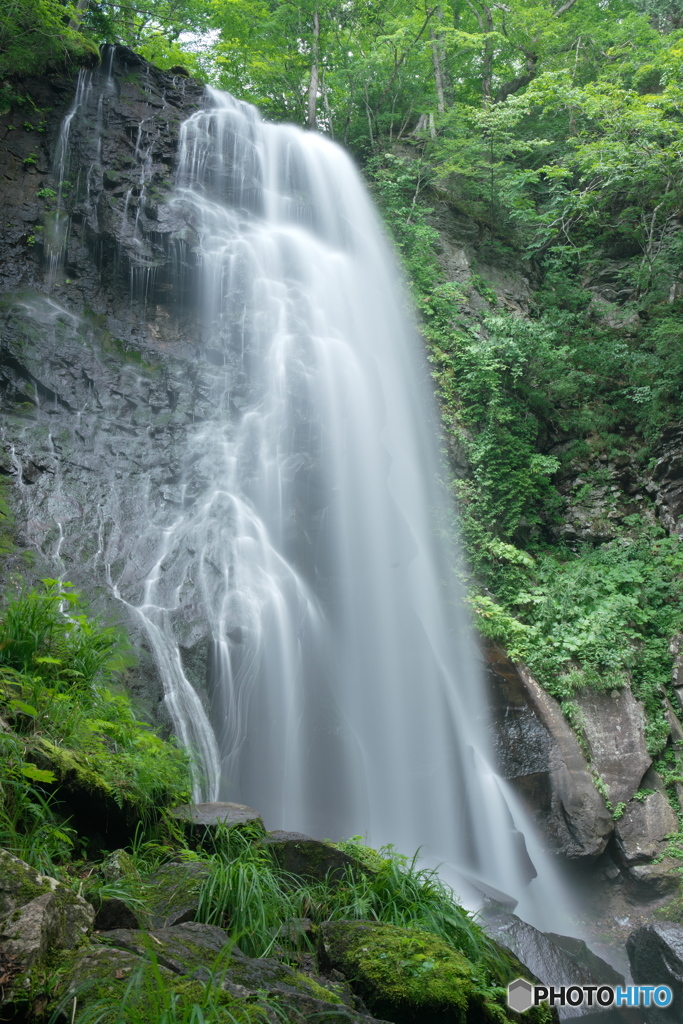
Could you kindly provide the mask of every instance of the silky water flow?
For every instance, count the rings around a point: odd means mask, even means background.
[[[213,416],[190,428],[181,474],[179,510],[161,520],[150,507],[149,526],[136,543],[150,568],[141,600],[126,589],[125,576],[108,582],[144,625],[178,736],[192,750],[196,764],[195,799],[238,801],[257,808],[268,826],[334,839],[361,833],[372,845],[392,844],[409,856],[418,850],[471,906],[490,887],[512,895],[526,919],[558,931],[558,884],[520,808],[490,767],[481,671],[456,579],[456,560],[450,545],[448,503],[438,482],[437,427],[427,367],[390,249],[354,165],[340,148],[315,133],[263,122],[254,108],[209,88],[206,108],[192,115],[181,128],[179,169],[171,204],[187,226],[183,246],[193,255],[192,300],[199,322],[199,350],[210,363]],[[199,699],[181,655],[177,623],[189,606],[208,623],[207,700]],[[144,177],[145,162],[139,137],[136,148]],[[62,130],[68,134],[78,96]],[[524,846],[524,831],[538,877]]]

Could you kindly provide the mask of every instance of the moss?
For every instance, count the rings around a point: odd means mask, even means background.
[[[15,522],[10,503],[10,497],[11,483],[5,478],[0,476],[0,556],[11,554],[16,550],[14,527],[15,527]]]
[[[97,944],[75,952],[53,953],[43,970],[33,972],[25,999],[32,1002],[39,994],[48,995],[48,1009],[54,1013],[61,1006],[71,1010],[73,997],[77,997],[78,1013],[97,1004],[98,1019],[103,1024],[112,1024],[119,1020],[122,1000],[139,1011],[149,1009],[151,1019],[161,1019],[164,1007],[173,1002],[190,1007],[195,1004],[210,1011],[204,1016],[218,1024],[266,1024],[267,1017],[262,1007],[248,999],[237,998],[216,987],[207,988],[199,981],[177,975],[161,965],[147,963],[132,953]]]
[[[374,1015],[391,1020],[398,1024],[465,1024],[476,1020],[478,1024],[504,1024],[512,1019],[504,1005],[504,989],[488,986],[477,968],[461,953],[433,934],[374,922],[340,921],[323,925],[325,959],[344,973]]]
[[[113,789],[96,769],[89,764],[86,755],[80,756],[73,751],[56,745],[44,738],[36,740],[36,745],[50,763],[51,768],[63,784],[85,790],[92,793],[100,793],[113,798]]]
[[[20,907],[54,888],[50,882],[33,869],[28,867],[24,862],[17,860],[8,852],[3,850],[0,854],[0,894],[5,893],[11,902],[6,906],[14,904]],[[0,896],[0,912],[4,911],[2,896]]]
[[[318,1000],[338,1005],[342,1004],[341,998],[335,993],[326,988],[300,972],[294,972],[294,977],[289,982],[293,981],[302,992],[309,995]]]

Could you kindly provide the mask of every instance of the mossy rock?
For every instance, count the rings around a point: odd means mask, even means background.
[[[332,845],[296,832],[274,831],[266,834],[262,841],[274,856],[282,870],[301,877],[334,884],[342,880],[349,870],[370,873],[368,868],[361,861]]]
[[[36,765],[39,769],[52,771],[57,780],[54,784],[43,784],[43,788],[54,794],[60,811],[68,816],[81,835],[97,839],[104,849],[117,845],[124,845],[132,839],[141,816],[140,809],[135,802],[115,793],[111,786],[97,769],[97,764],[92,757],[57,745],[40,736],[27,747],[26,760]]]
[[[159,964],[179,974],[193,974],[200,971],[202,981],[212,980],[213,968],[229,960],[234,944],[224,930],[216,926],[192,922],[188,922],[172,927],[157,929],[147,932],[141,930],[119,929],[100,933],[99,940],[108,946],[124,950],[143,959],[149,959],[152,954]]]
[[[0,850],[0,952],[24,969],[42,960],[50,948],[72,948],[78,945],[92,929],[94,914],[92,907],[67,886],[48,876],[44,876],[6,850]]]
[[[80,1011],[97,1002],[111,1005],[111,1021],[116,1021],[115,1011],[132,981],[144,997],[146,985],[178,994],[185,1000],[202,1004],[207,985],[211,990],[212,1012],[206,1018],[217,1024],[230,1021],[229,1012],[241,1024],[268,1021],[277,1024],[285,1018],[290,1024],[306,1024],[313,1019],[318,1024],[374,1024],[372,1019],[343,1004],[339,996],[324,981],[301,973],[276,960],[248,958],[239,952],[223,929],[197,922],[147,932],[122,929],[100,934],[98,942],[74,955],[61,957],[53,967],[64,977],[50,1008],[61,1005],[71,1010],[74,994]],[[110,1017],[105,1013],[101,1024],[108,1024]]]
[[[152,963],[126,950],[94,944],[88,948],[55,957],[51,966],[52,975],[60,979],[56,987],[48,975],[32,978],[32,1005],[44,1005],[54,1021],[62,1024],[73,1019],[74,997],[78,1014],[97,1005],[97,1020],[104,1024],[116,1024],[120,1019],[120,1008],[125,997],[131,1005],[137,1006],[137,1019],[143,1019],[140,1010],[149,1011],[151,1020],[154,1015],[153,1004],[176,999],[179,1003],[204,1005],[206,992],[202,981],[179,975],[159,961]],[[254,1002],[236,996],[215,987],[212,991],[212,1009],[210,1019],[216,1024],[265,1024],[269,1019],[264,1009]],[[41,981],[44,990],[50,992],[49,998],[41,997]]]
[[[201,887],[210,874],[210,866],[206,861],[169,862],[144,880],[128,875],[125,887],[129,897],[104,899],[99,906],[95,927],[100,931],[168,928],[194,920],[198,912]]]
[[[504,989],[486,986],[472,962],[435,935],[416,929],[407,929],[375,922],[343,921],[324,922],[320,929],[320,955],[322,963],[343,972],[371,1011],[397,1024],[503,1024],[515,1020],[550,1021],[550,1015],[540,1014],[519,1016],[506,1010]]]

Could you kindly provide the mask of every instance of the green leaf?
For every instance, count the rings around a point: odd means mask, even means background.
[[[8,702],[11,709],[36,718],[38,714],[38,710],[31,705],[19,699],[15,699]]]
[[[31,764],[27,764],[21,766],[21,773],[27,778],[33,781],[49,783],[52,783],[56,781],[56,776],[51,770],[42,770]]]

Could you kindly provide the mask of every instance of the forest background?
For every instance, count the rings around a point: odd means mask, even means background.
[[[682,782],[666,715],[676,638],[683,628],[683,550],[677,532],[665,530],[647,486],[664,436],[678,425],[683,388],[683,206],[683,3],[679,0],[515,0],[503,3],[396,0],[135,0],[121,4],[95,0],[6,0],[0,19],[0,103],[11,103],[18,78],[95,61],[102,42],[123,42],[162,68],[177,68],[257,105],[266,118],[316,128],[349,149],[361,166],[406,268],[442,411],[444,463],[457,499],[470,599],[480,630],[527,664],[579,727],[573,695],[584,686],[612,690],[629,685],[648,711],[648,746],[666,783]],[[442,211],[453,212],[476,230],[475,256],[466,282],[453,282],[443,270]],[[532,290],[523,305],[503,301],[477,271],[477,260],[502,262],[527,276]]]

